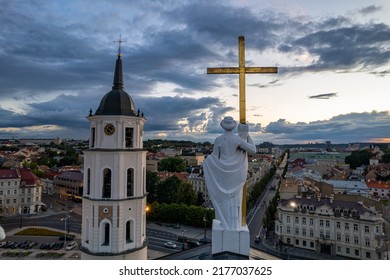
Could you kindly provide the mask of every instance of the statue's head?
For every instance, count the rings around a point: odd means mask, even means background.
[[[225,130],[227,131],[231,131],[235,129],[237,127],[237,123],[232,117],[228,116],[227,115],[220,123],[221,127]]]

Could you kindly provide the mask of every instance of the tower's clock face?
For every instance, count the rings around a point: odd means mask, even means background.
[[[109,123],[110,124],[105,125],[104,130],[105,134],[108,135],[113,135],[115,132],[115,128],[113,124]]]

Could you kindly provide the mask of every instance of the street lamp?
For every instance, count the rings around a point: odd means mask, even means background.
[[[63,213],[66,214],[67,217],[63,218],[61,218],[61,221],[64,221],[65,225],[64,241],[64,247],[66,247],[67,235],[67,231],[69,230],[67,226],[68,224],[67,225],[67,221],[71,216],[69,215],[70,211],[71,213],[72,211],[73,210],[66,212]]]
[[[207,219],[205,215],[203,216],[204,228],[204,241],[206,241],[206,225]]]

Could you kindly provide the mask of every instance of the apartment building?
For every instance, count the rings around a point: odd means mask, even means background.
[[[0,169],[0,214],[10,215],[15,214],[40,212],[42,204],[41,200],[42,192],[41,180],[28,169]]]
[[[384,221],[379,213],[362,205],[361,203],[349,201],[337,201],[330,198],[322,198],[294,198],[283,200],[278,204],[277,218],[275,222],[275,232],[280,243],[292,246],[329,254],[334,256],[337,255],[354,259],[367,259],[378,260],[387,258],[386,239],[384,232]]]

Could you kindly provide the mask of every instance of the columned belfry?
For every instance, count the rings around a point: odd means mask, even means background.
[[[84,151],[84,183],[82,229],[81,247],[82,259],[147,259],[146,232],[146,152],[143,148],[143,131],[145,119],[139,110],[135,112],[133,99],[124,91],[123,72],[120,46],[116,62],[112,89],[102,98],[99,106],[95,113],[91,110],[88,117],[90,132],[89,149]],[[123,42],[120,38],[119,45]]]

